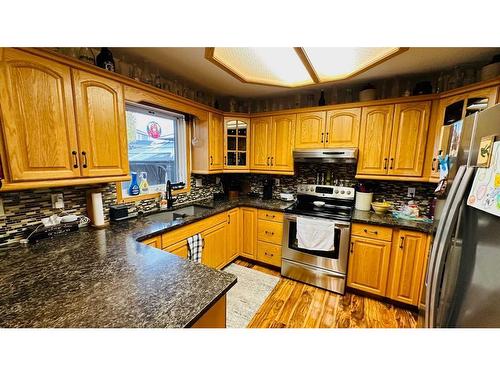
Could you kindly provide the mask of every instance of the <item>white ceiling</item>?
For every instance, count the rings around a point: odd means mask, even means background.
[[[128,47],[126,48],[111,48],[116,58],[124,54],[137,59],[150,61],[152,65],[156,65],[163,71],[201,86],[219,94],[241,97],[255,97],[271,95],[284,95],[298,91],[303,91],[304,89],[294,89],[243,83],[231,75],[205,59],[205,47],[186,47],[136,48]],[[367,71],[345,81],[340,81],[339,84],[368,82],[372,80],[412,74],[418,74],[450,69],[457,65],[481,61],[489,61],[494,54],[500,53],[500,48],[440,48],[415,47]],[[330,83],[313,86],[316,88],[333,85]]]

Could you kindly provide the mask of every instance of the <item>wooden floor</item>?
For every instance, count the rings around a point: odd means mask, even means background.
[[[252,319],[248,326],[250,328],[350,328],[358,327],[363,328],[415,328],[417,323],[417,316],[413,312],[382,302],[366,297],[348,293],[343,296],[312,286],[285,278],[281,278],[277,285]],[[239,259],[234,263],[276,276],[280,276],[280,272]]]

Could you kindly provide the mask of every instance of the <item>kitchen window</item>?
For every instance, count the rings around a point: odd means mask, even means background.
[[[139,197],[155,195],[165,190],[165,184],[168,179],[173,183],[187,183],[187,161],[188,157],[186,143],[186,123],[183,115],[149,106],[134,103],[126,105],[126,116],[128,147],[128,156],[131,176],[135,173],[136,181],[140,188]],[[129,189],[134,177],[130,181],[122,183],[120,191],[122,199],[137,197],[137,195],[133,195]]]

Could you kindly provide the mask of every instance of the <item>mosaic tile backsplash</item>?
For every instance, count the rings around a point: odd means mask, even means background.
[[[1,193],[0,197],[3,201],[5,215],[0,217],[0,245],[15,243],[24,237],[41,223],[41,219],[62,211],[52,208],[50,195],[54,193],[64,193],[65,212],[78,215],[86,215],[86,192],[90,189],[102,191],[105,219],[109,220],[109,207],[116,203],[116,185],[112,183],[103,185],[59,188],[17,192]],[[307,164],[297,163],[295,176],[248,174],[239,174],[223,175],[227,179],[232,180],[236,185],[247,184],[252,192],[262,194],[262,188],[266,179],[273,178],[279,178],[280,184],[274,187],[273,197],[279,199],[279,192],[290,192],[295,194],[298,184],[309,183],[314,184],[318,173],[330,171],[332,184],[336,181],[346,186],[355,186],[358,181],[354,179],[355,173],[355,165]],[[429,211],[429,203],[433,196],[434,184],[421,183],[378,181],[371,184],[375,200],[386,200],[394,203],[395,209],[400,207],[411,199],[406,197],[408,187],[413,187],[417,190],[415,198],[423,215],[427,215]],[[179,194],[174,206],[202,199],[212,198],[214,193],[222,191],[222,186],[216,183],[217,175],[204,176],[195,174],[191,178],[191,192]],[[140,211],[145,212],[158,208],[158,198],[128,204],[130,212]],[[195,180],[200,178],[202,182],[202,187],[196,187]]]

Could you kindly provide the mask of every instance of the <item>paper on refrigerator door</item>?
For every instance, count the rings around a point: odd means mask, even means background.
[[[491,162],[489,168],[478,168],[474,180],[467,202],[469,206],[476,208],[497,216],[500,216],[500,140],[494,143]]]

